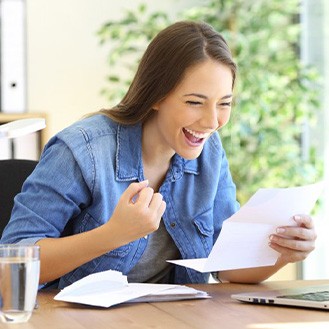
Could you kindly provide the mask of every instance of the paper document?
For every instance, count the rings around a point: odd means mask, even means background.
[[[299,214],[309,214],[314,206],[322,191],[324,184],[322,182],[314,184],[299,187],[285,188],[263,188],[258,190],[242,208],[228,219],[224,221],[222,229],[220,234],[208,257],[208,258],[176,260],[168,260],[168,262],[194,269],[200,272],[206,272],[274,265],[278,257],[278,253],[268,246],[269,239],[269,235],[275,232],[277,227],[283,225],[296,225],[291,216]]]
[[[53,298],[56,300],[85,304],[94,306],[109,307],[117,304],[129,302],[151,302],[190,299],[211,298],[206,292],[200,291],[186,286],[166,284],[129,283],[127,283],[127,277],[116,271],[106,271],[92,274],[80,280],[65,288]]]

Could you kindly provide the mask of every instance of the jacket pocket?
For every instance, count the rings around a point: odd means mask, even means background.
[[[213,240],[214,231],[213,216],[212,208],[208,210],[199,215],[194,218],[194,224],[198,232],[198,234],[204,248],[205,254],[207,256],[208,256],[213,246],[214,241]]]

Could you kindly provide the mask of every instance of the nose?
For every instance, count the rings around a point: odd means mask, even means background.
[[[219,114],[216,105],[212,106],[210,106],[203,112],[202,123],[203,127],[204,127],[210,130],[214,130],[218,128],[219,124]]]

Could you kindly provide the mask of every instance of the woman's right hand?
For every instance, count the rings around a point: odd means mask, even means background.
[[[162,199],[162,195],[158,193],[154,193],[153,189],[149,187],[147,180],[139,183],[132,183],[121,196],[111,218],[107,223],[92,230],[77,234],[60,238],[48,238],[40,239],[37,243],[41,249],[41,260],[40,283],[49,282],[71,271],[93,259],[130,242],[140,238],[156,230],[159,226],[160,221],[166,207],[165,203]]]
[[[124,192],[120,198],[111,218],[107,224],[113,228],[115,228],[122,239],[122,243],[125,244],[145,236],[158,229],[161,218],[166,208],[166,204],[161,194],[159,193],[155,193],[151,187],[148,187],[148,180],[131,184]]]

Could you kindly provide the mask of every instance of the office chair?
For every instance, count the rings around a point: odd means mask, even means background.
[[[2,235],[2,233],[10,218],[14,202],[14,198],[21,190],[23,184],[26,179],[32,172],[36,166],[38,162],[31,160],[11,159],[6,160],[0,160],[0,238]]]

